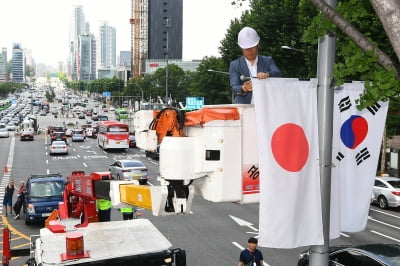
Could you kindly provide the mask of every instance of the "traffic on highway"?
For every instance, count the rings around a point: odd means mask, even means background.
[[[22,113],[24,117],[32,117],[24,124],[18,124],[15,129],[6,130],[10,136],[0,138],[0,163],[3,167],[0,172],[1,181],[0,198],[4,197],[4,189],[12,179],[18,187],[21,181],[26,182],[29,176],[40,174],[58,174],[65,179],[75,171],[83,171],[88,174],[101,171],[111,171],[116,180],[138,180],[147,186],[159,185],[159,161],[145,156],[146,152],[129,141],[131,130],[120,126],[120,121],[110,126],[106,121],[94,121],[94,116],[106,116],[110,120],[117,121],[117,116],[112,110],[116,107],[85,95],[75,95],[61,85],[55,89],[56,97],[63,100],[52,103],[45,110],[33,105],[34,99],[43,99],[45,93],[39,89],[32,91],[25,91],[18,95],[17,101],[9,112],[16,118]],[[238,265],[240,251],[247,247],[247,238],[257,237],[260,230],[258,226],[259,210],[258,203],[239,204],[232,202],[212,202],[195,195],[189,214],[184,214],[161,216],[153,216],[150,211],[141,209],[142,217],[150,220],[165,237],[172,243],[173,247],[186,249],[187,265],[213,265],[217,266]],[[358,233],[342,233],[340,238],[331,241],[330,246],[346,245],[350,246],[379,243],[390,244],[400,244],[400,207],[382,206],[382,200],[371,204],[366,230]],[[43,221],[35,222],[26,222],[27,215],[21,212],[19,219],[9,213],[6,217],[3,209],[1,225],[8,227],[11,231],[12,246],[16,248],[29,248],[30,236],[37,234],[44,225]],[[289,249],[277,249],[258,247],[262,252],[266,265],[277,266],[298,265],[300,256],[308,247]],[[109,130],[103,131],[95,125],[101,125],[105,128],[114,128],[113,137],[125,135],[124,139],[114,139],[117,150],[100,141],[99,134],[103,134],[103,139]],[[19,256],[13,258],[10,265],[23,265],[29,257]],[[122,221],[122,214],[115,207],[111,213],[111,221]],[[85,107],[73,103],[79,102],[85,98]],[[281,199],[277,199],[276,204],[285,199],[285,194]],[[84,134],[89,127],[90,137]],[[64,99],[68,99],[68,109],[64,103]],[[17,197],[16,191],[13,196],[14,203]],[[8,115],[4,112],[3,117]]]

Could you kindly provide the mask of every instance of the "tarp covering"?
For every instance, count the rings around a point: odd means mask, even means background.
[[[185,118],[185,126],[189,126],[202,125],[208,122],[216,120],[238,120],[240,119],[240,115],[237,109],[238,108],[202,108],[202,109],[186,113]]]

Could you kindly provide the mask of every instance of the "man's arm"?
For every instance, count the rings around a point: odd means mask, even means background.
[[[270,68],[269,72],[269,76],[272,77],[281,77],[281,73],[280,69],[277,66],[273,59],[271,57],[271,61],[269,67]]]
[[[243,266],[244,264],[244,263],[240,261],[238,264],[238,266]]]
[[[245,94],[242,90],[243,81],[240,80],[240,75],[241,75],[238,69],[238,61],[235,60],[230,63],[229,73],[230,75],[230,83],[232,92],[236,95],[237,94]]]

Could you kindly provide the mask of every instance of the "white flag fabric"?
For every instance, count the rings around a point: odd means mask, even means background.
[[[346,232],[358,232],[364,230],[367,223],[372,191],[377,168],[385,122],[388,108],[388,102],[381,102],[360,111],[357,110],[355,101],[364,90],[364,82],[352,82],[336,88],[334,96],[333,150],[332,157],[334,166],[332,170],[331,201],[331,211],[330,234],[331,238],[338,235],[339,231]]]
[[[319,169],[318,156],[317,92],[316,87],[316,80],[308,81],[300,81],[296,79],[273,78],[265,80],[253,80],[253,91],[257,129],[257,136],[259,148],[260,186],[259,225],[260,229],[259,246],[278,248],[292,248],[313,245],[323,245],[323,239]]]

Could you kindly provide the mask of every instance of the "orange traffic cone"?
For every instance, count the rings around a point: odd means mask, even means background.
[[[8,167],[6,164],[4,167],[4,173],[8,173],[9,172]]]

